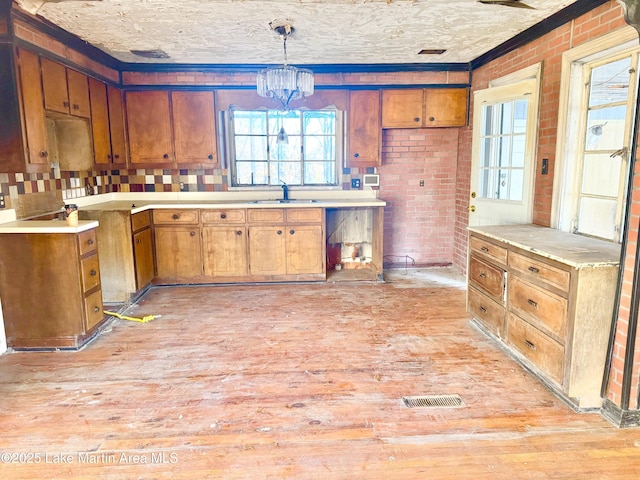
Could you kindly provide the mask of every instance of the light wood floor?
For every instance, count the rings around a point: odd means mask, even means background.
[[[82,352],[11,353],[0,357],[0,444],[1,460],[30,461],[38,464],[1,463],[0,477],[8,479],[58,478],[333,479],[640,479],[640,430],[614,428],[597,414],[575,414],[471,325],[465,312],[464,287],[446,270],[389,273],[387,284],[351,283],[227,287],[177,287],[151,289],[128,315],[162,314],[148,325],[118,320]],[[465,408],[409,409],[400,401],[404,395],[460,394]]]

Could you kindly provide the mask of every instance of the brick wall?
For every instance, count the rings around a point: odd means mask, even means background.
[[[384,131],[383,146],[383,164],[378,170],[381,176],[380,197],[386,201],[384,233],[384,246],[385,264],[400,264],[405,261],[404,256],[408,255],[419,265],[448,265],[452,263],[454,247],[454,218],[459,128],[438,128],[434,129],[401,129]],[[422,179],[424,186],[419,185]]]

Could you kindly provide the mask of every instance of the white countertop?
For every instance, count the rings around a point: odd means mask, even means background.
[[[11,233],[11,234],[20,233],[68,233],[73,234],[78,233],[98,227],[98,221],[79,220],[77,226],[68,226],[65,221],[49,220],[36,221],[24,220],[17,220],[0,224],[0,234]]]

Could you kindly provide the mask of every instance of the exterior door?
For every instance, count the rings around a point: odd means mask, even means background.
[[[535,162],[535,144],[537,125],[537,80],[526,80],[517,83],[488,89],[476,92],[474,100],[472,164],[469,216],[469,225],[520,224],[532,223],[533,174]]]

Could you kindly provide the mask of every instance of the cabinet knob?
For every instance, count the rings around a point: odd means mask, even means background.
[[[71,104],[67,101],[64,101],[63,104],[64,107],[68,108],[70,105]]]
[[[163,156],[164,159],[168,159],[169,157],[169,155],[165,153]]]
[[[180,216],[177,214],[173,214],[172,218],[175,220],[179,219]]]
[[[433,122],[434,120],[435,122],[435,117],[429,117],[429,121]]]
[[[110,154],[108,154],[107,157],[110,161],[112,159],[112,155]]]
[[[197,234],[196,233],[195,231],[191,231],[190,234],[191,237],[193,237]]]
[[[79,108],[80,108],[78,104],[73,104],[73,109],[75,110],[79,110]]]
[[[295,234],[295,230],[291,229],[293,230],[291,230],[288,232],[292,235]]]
[[[223,214],[220,215],[221,220],[222,219],[226,219],[227,217],[227,215],[223,213]]]
[[[358,158],[360,156],[359,153],[354,153],[353,157],[356,158]]]
[[[236,231],[236,235],[241,236],[242,235],[242,231]]]
[[[119,154],[115,154],[114,157],[115,159],[119,159],[120,158]]]
[[[530,349],[535,350],[536,348],[535,344],[529,341],[530,340],[525,340],[525,345]]]
[[[418,117],[414,117],[414,122],[420,122],[420,118]]]
[[[539,273],[539,269],[535,267],[531,266],[529,266],[528,269],[530,271],[533,273]]]
[[[528,299],[527,302],[530,305],[535,308],[538,308],[538,303],[531,299]]]
[[[209,154],[207,158],[210,160],[214,159],[213,158],[213,155],[211,154]]]
[[[97,275],[97,271],[94,269],[93,268],[90,272],[90,276],[95,276]]]
[[[283,233],[282,230],[278,230],[277,233],[279,235],[281,235]]]
[[[46,151],[42,151],[39,153],[40,157],[46,157],[48,156],[48,152]]]
[[[93,239],[89,239],[88,241],[87,239],[87,243],[88,245],[92,245],[94,244],[94,240]]]
[[[101,309],[97,306],[94,306],[94,310],[93,308],[94,313],[98,313],[100,310]]]
[[[139,237],[137,240],[136,238],[136,243],[139,244],[141,243],[141,239]]]

